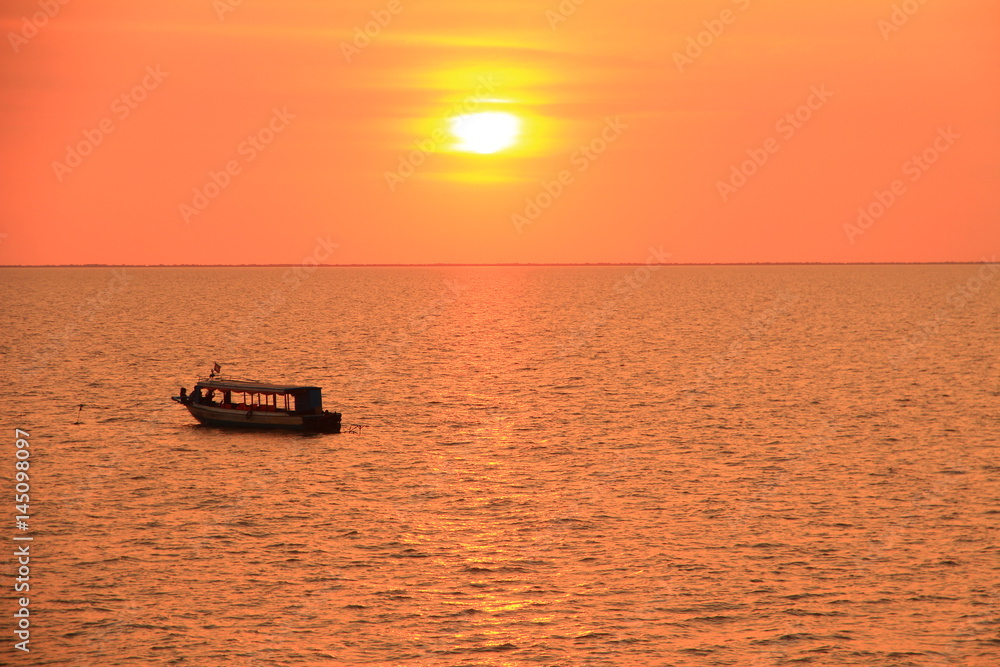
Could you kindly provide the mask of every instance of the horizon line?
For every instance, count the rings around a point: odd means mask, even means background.
[[[829,262],[799,262],[789,261],[767,262],[554,262],[506,262],[484,263],[465,262],[389,263],[305,264],[301,263],[197,264],[184,263],[172,264],[122,264],[100,263],[65,264],[0,264],[0,268],[298,268],[308,267],[317,268],[408,268],[431,267],[581,267],[604,266],[867,266],[890,265],[912,266],[927,265],[963,265],[989,263],[985,258],[980,260],[911,261]]]

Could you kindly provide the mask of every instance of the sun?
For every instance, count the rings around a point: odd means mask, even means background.
[[[520,121],[518,117],[506,112],[481,112],[456,117],[451,120],[450,127],[451,133],[462,142],[454,146],[457,150],[482,154],[492,154],[511,146],[516,142],[520,132]]]

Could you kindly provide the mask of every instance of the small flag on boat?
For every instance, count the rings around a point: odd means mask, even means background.
[[[221,372],[221,366],[216,361],[214,364],[213,373],[217,374]]]

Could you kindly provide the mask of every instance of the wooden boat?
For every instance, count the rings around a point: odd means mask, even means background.
[[[185,406],[196,419],[203,424],[222,427],[253,428],[272,428],[334,433],[341,432],[341,413],[324,411],[322,404],[322,391],[320,387],[275,384],[252,380],[223,379],[215,376],[219,369],[218,365],[209,377],[198,381],[190,394],[182,386],[179,396],[173,396],[173,400]]]

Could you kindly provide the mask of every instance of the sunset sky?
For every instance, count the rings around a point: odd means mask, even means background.
[[[993,0],[690,0],[336,0],[8,0],[2,6],[0,264],[183,264],[297,263],[310,256],[331,263],[643,262],[656,250],[675,262],[830,262],[981,261],[1000,253],[1000,4]]]

